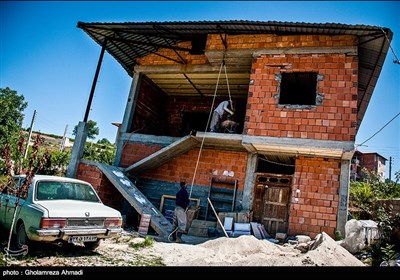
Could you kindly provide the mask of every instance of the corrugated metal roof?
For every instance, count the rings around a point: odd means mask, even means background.
[[[265,34],[288,35],[320,34],[327,35],[353,35],[359,37],[358,52],[359,57],[358,104],[358,127],[361,122],[367,107],[384,62],[389,46],[388,40],[391,41],[393,34],[389,28],[365,25],[351,25],[335,23],[306,23],[302,22],[252,21],[235,20],[229,21],[145,22],[103,23],[90,23],[78,22],[77,26],[82,29],[101,46],[107,38],[106,50],[117,60],[131,76],[137,59],[156,52],[162,48],[177,48],[173,46],[180,42],[198,40],[209,34]]]

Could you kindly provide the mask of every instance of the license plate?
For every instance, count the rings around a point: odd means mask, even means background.
[[[95,236],[71,236],[68,241],[69,243],[78,242],[86,242],[97,241],[97,237]]]

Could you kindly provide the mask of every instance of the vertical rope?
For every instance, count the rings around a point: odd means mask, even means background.
[[[205,132],[207,132],[213,111],[214,106],[215,102],[216,95],[218,88],[220,77],[223,65],[224,65],[224,59],[221,64],[217,80],[217,82],[215,90],[211,107],[207,123],[206,127]],[[195,168],[190,189],[189,198],[191,198],[192,192],[193,187],[195,178],[197,173],[198,166],[200,159],[201,154],[204,143],[205,137],[205,135],[204,135],[201,143]]]
[[[225,75],[226,80],[228,93],[229,97],[230,105],[231,105],[231,109],[233,110],[232,101],[230,90],[229,82],[227,73],[226,68],[225,62],[224,64],[223,62]]]

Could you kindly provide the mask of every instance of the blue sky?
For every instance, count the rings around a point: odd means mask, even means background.
[[[52,134],[63,135],[66,125],[68,125],[67,137],[71,137],[74,126],[83,119],[100,51],[100,47],[80,29],[76,27],[78,21],[89,22],[122,22],[230,20],[286,21],[295,22],[361,24],[388,27],[394,32],[392,47],[396,55],[400,57],[400,2],[394,1],[385,2],[379,1],[329,1],[254,1],[120,1],[89,1],[85,2],[73,1],[60,2],[0,1],[0,88],[9,87],[25,97],[28,104],[25,114],[24,127],[29,127],[35,109],[37,114],[34,130]],[[132,80],[125,71],[110,55],[105,54],[89,118],[97,122],[101,134],[96,139],[107,138],[113,143],[118,129],[110,123],[122,121],[126,101]],[[356,138],[356,144],[362,143],[380,129],[400,111],[400,64],[393,64],[394,54],[389,51],[369,106]],[[363,152],[376,152],[387,158],[393,157],[392,172],[400,170],[400,117],[398,117],[358,149]]]

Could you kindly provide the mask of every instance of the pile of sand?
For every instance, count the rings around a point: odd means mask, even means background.
[[[364,266],[364,264],[343,248],[330,237],[323,232],[320,237],[311,250],[304,254],[292,246],[283,246],[272,243],[266,240],[259,240],[252,236],[242,236],[235,238],[229,238],[223,237],[205,242],[201,244],[195,245],[157,242],[150,248],[146,249],[142,252],[160,256],[167,266]]]

